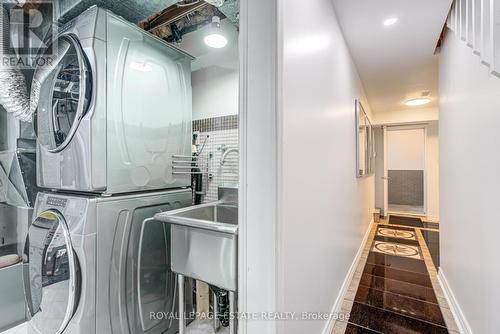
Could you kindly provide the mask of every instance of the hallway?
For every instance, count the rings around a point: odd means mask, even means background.
[[[341,308],[341,314],[349,314],[348,322],[337,321],[332,333],[413,333],[417,332],[434,333],[459,333],[447,301],[438,281],[435,262],[439,259],[439,247],[436,242],[439,224],[423,222],[419,218],[409,217],[389,216],[388,220],[384,219],[373,225]]]
[[[205,334],[227,330],[232,334],[333,334],[347,333],[426,334],[431,333],[500,334],[500,230],[496,209],[500,200],[500,176],[493,167],[500,165],[500,0],[317,0],[309,1],[285,0],[20,0],[0,3],[0,57],[0,213],[0,334],[186,334],[198,329]]]

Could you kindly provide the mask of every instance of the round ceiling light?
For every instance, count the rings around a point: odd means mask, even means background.
[[[389,26],[393,25],[398,22],[398,18],[392,17],[394,18],[389,18],[384,21],[383,24],[385,26]]]
[[[212,19],[211,27],[208,34],[205,36],[204,41],[207,46],[214,48],[222,48],[226,46],[228,42],[227,38],[223,35],[220,26],[220,19],[218,16],[214,16]]]
[[[405,104],[407,106],[419,106],[427,104],[432,101],[431,100],[431,99],[427,97],[421,97],[419,98],[411,99],[406,101]]]
[[[214,33],[206,36],[205,35],[204,41],[207,46],[214,48],[222,48],[226,46],[228,41],[227,40],[223,35],[215,33]]]

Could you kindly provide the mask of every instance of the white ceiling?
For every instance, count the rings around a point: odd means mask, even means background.
[[[405,100],[420,96],[421,92],[429,89],[432,101],[423,108],[438,107],[438,58],[433,54],[447,16],[452,0],[333,0],[342,29],[364,85],[368,100],[373,113],[399,111],[411,108],[404,105]],[[398,17],[398,22],[391,26],[384,26],[383,21],[392,17]]]

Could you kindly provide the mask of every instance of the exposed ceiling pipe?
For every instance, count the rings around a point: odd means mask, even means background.
[[[131,22],[136,23],[172,5],[176,4],[179,0],[116,0],[112,1],[108,0],[57,0],[55,8],[56,15],[55,19],[60,22],[64,23],[79,15],[81,13],[90,7],[94,5],[111,10],[114,13]]]
[[[160,15],[156,17],[150,21],[146,20],[148,26],[154,26],[155,29],[160,29],[171,24],[172,23],[181,19],[187,15],[195,12],[202,9],[208,5],[205,1],[200,1],[198,2],[194,2],[187,5],[183,5],[180,9],[176,9],[176,7],[170,7],[164,10],[165,13],[168,13],[168,17],[164,18]],[[152,29],[145,26],[143,27],[150,30]],[[162,20],[161,23],[156,23],[160,20]]]

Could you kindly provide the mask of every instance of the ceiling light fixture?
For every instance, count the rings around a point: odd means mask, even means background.
[[[220,19],[217,15],[212,17],[211,27],[208,34],[205,36],[204,41],[207,46],[214,48],[222,48],[226,46],[228,42],[227,38],[222,34],[222,31],[220,27]]]
[[[394,18],[389,18],[387,19],[383,22],[384,26],[389,26],[393,25],[398,22],[398,18],[392,17]]]
[[[416,98],[408,100],[405,103],[406,106],[419,106],[427,104],[432,101],[431,100],[431,99],[427,97],[419,97],[421,98]]]

